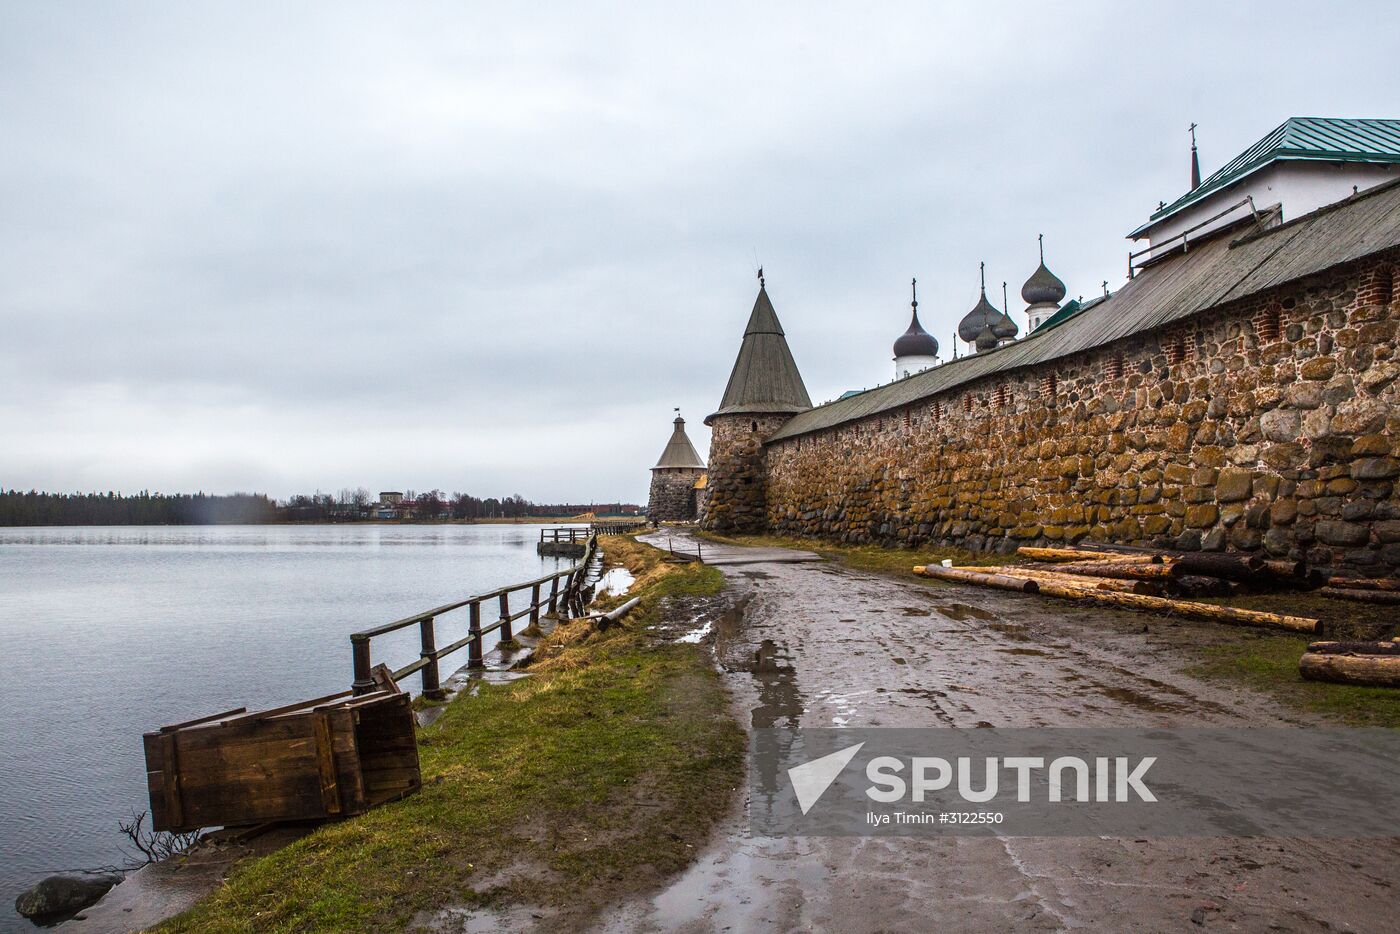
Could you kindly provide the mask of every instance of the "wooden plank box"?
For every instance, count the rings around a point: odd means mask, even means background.
[[[413,714],[409,694],[382,691],[358,696],[342,694],[266,711],[248,713],[241,709],[143,734],[153,829],[180,832],[209,827],[337,818],[354,815],[417,791],[422,786]]]

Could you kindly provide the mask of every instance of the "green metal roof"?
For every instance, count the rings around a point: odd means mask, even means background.
[[[1100,296],[1082,303],[1076,299],[1072,299],[1067,302],[1056,312],[1044,321],[1034,330],[1038,333],[1058,325],[1076,314],[1095,306],[1107,300],[1108,296]]]
[[[1134,232],[1133,236],[1157,221],[1173,214],[1210,193],[1222,188],[1272,162],[1287,160],[1375,163],[1400,163],[1400,119],[1358,119],[1295,117],[1287,120],[1220,169],[1203,180],[1199,186],[1151,215],[1148,223]]]

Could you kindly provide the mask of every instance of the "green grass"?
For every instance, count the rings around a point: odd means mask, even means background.
[[[420,732],[422,792],[356,818],[325,826],[287,848],[239,867],[220,890],[160,930],[201,932],[401,930],[420,912],[452,906],[529,905],[582,914],[625,892],[656,883],[689,863],[742,782],[744,732],[728,715],[724,690],[702,647],[654,643],[642,631],[668,594],[715,592],[723,583],[716,570],[655,565],[640,592],[644,602],[623,626],[594,634],[585,622],[559,627],[545,642],[532,677],[507,685],[483,685],[478,696],[455,699],[436,723]]]
[[[1299,673],[1299,659],[1311,639],[1305,636],[1279,635],[1250,635],[1226,644],[1200,648],[1205,661],[1189,670],[1190,674],[1241,683],[1261,691],[1290,706],[1357,726],[1400,727],[1400,691],[1388,688],[1336,684],[1303,680]]]

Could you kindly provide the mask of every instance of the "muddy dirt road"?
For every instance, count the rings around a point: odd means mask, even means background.
[[[705,560],[722,565],[733,607],[714,623],[710,635],[744,723],[749,726],[1018,727],[1041,726],[1277,726],[1307,722],[1303,716],[1273,708],[1266,698],[1200,681],[1180,672],[1191,661],[1180,645],[1232,638],[1209,625],[1112,612],[978,588],[892,579],[787,552],[705,544]],[[742,804],[694,867],[657,896],[623,906],[600,923],[605,930],[703,931],[1086,930],[1134,931],[1255,930],[1397,930],[1394,884],[1400,884],[1400,841],[1054,838],[756,838],[749,834]],[[754,666],[757,652],[778,664]]]

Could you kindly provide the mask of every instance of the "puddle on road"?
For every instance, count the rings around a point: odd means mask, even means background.
[[[1014,648],[1006,648],[996,650],[1004,654],[1017,655],[1032,656],[1051,657],[1052,653],[1047,652],[1037,649],[1016,647]]]
[[[760,570],[744,570],[739,575],[749,579],[764,580],[773,579],[773,575]]]
[[[619,596],[625,594],[636,580],[626,567],[618,566],[609,569],[602,574],[598,581],[595,599],[600,598],[606,595]]]
[[[912,607],[902,607],[900,609],[903,615],[911,617],[927,617],[932,615],[930,610]]]
[[[973,619],[988,621],[998,619],[995,614],[977,607],[961,603],[955,603],[944,605],[937,605],[933,608],[944,616],[952,620],[961,622]]]
[[[988,629],[1002,634],[1015,641],[1030,641],[1030,636],[1026,625],[1018,623],[998,622],[989,624]]]
[[[751,711],[752,727],[760,729],[783,725],[796,728],[806,708],[803,695],[796,686],[796,670],[791,665],[792,658],[785,648],[780,647],[771,640],[765,639],[754,654],[751,671],[757,685],[759,702]]]
[[[748,602],[748,598],[744,598],[726,609],[713,619],[706,619],[703,624],[686,632],[675,640],[679,643],[698,644],[714,631],[716,639],[716,655],[722,652],[724,642],[736,633],[742,621],[744,610]]]
[[[1095,685],[1096,692],[1121,703],[1141,709],[1157,712],[1172,712],[1195,709],[1189,705],[1165,701],[1126,687],[1114,687],[1103,685]]]

